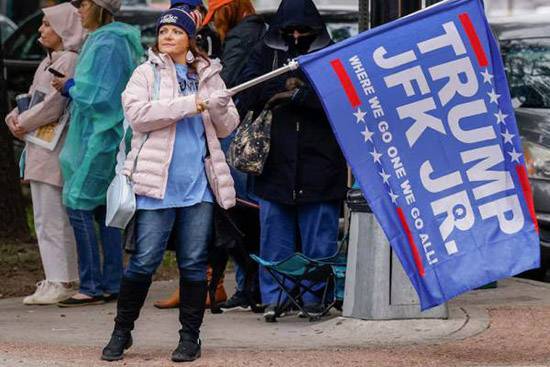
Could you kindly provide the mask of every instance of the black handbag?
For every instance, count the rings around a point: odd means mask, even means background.
[[[258,175],[262,173],[265,162],[269,153],[271,132],[272,116],[271,109],[266,106],[255,120],[253,117],[253,112],[249,111],[240,125],[237,130],[234,138],[230,145],[228,153],[228,163],[239,171],[249,174]]]

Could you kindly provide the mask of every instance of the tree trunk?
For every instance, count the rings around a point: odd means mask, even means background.
[[[25,240],[29,240],[29,232],[26,219],[25,202],[22,195],[19,177],[18,168],[16,167],[13,149],[13,141],[6,126],[3,122],[3,116],[0,122],[0,213],[0,238],[4,239]]]
[[[26,219],[25,204],[21,190],[18,168],[15,161],[12,137],[4,121],[7,112],[8,106],[6,86],[6,82],[4,78],[3,48],[0,44],[0,142],[0,239],[22,240],[27,241],[30,239],[28,226]]]

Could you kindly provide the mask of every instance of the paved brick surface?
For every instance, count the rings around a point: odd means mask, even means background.
[[[310,323],[291,316],[276,324],[265,324],[258,315],[247,313],[229,313],[222,315],[208,315],[206,320],[203,357],[189,366],[439,366],[550,366],[550,285],[515,279],[500,282],[498,289],[471,292],[451,302],[451,319],[445,320],[367,321],[344,319],[337,316],[322,322]],[[17,299],[0,302],[0,366],[26,366],[174,366],[168,358],[177,341],[177,313],[172,311],[157,311],[148,304],[144,310],[135,334],[135,344],[128,352],[123,362],[111,363],[98,361],[101,347],[108,337],[112,324],[114,304],[61,311],[54,307],[23,307]],[[156,283],[151,300],[170,290],[172,283]]]

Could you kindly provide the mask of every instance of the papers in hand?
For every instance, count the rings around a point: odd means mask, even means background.
[[[53,151],[55,148],[69,119],[69,112],[67,107],[58,121],[44,125],[25,135],[25,140],[29,142],[49,150]],[[32,94],[30,103],[29,104],[29,109],[44,101],[47,94],[47,91],[35,89]]]

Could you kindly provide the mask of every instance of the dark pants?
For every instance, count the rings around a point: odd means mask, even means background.
[[[266,260],[273,261],[283,260],[289,257],[297,251],[296,245],[297,239],[295,235],[299,232],[302,246],[302,253],[308,257],[315,259],[333,256],[337,250],[338,225],[340,206],[340,201],[332,201],[291,206],[260,199],[260,228],[261,232],[260,249],[260,257]],[[278,285],[266,271],[262,269],[260,275],[260,286],[263,304],[276,304],[279,291]],[[304,304],[319,303],[319,298],[310,293],[304,293]]]

